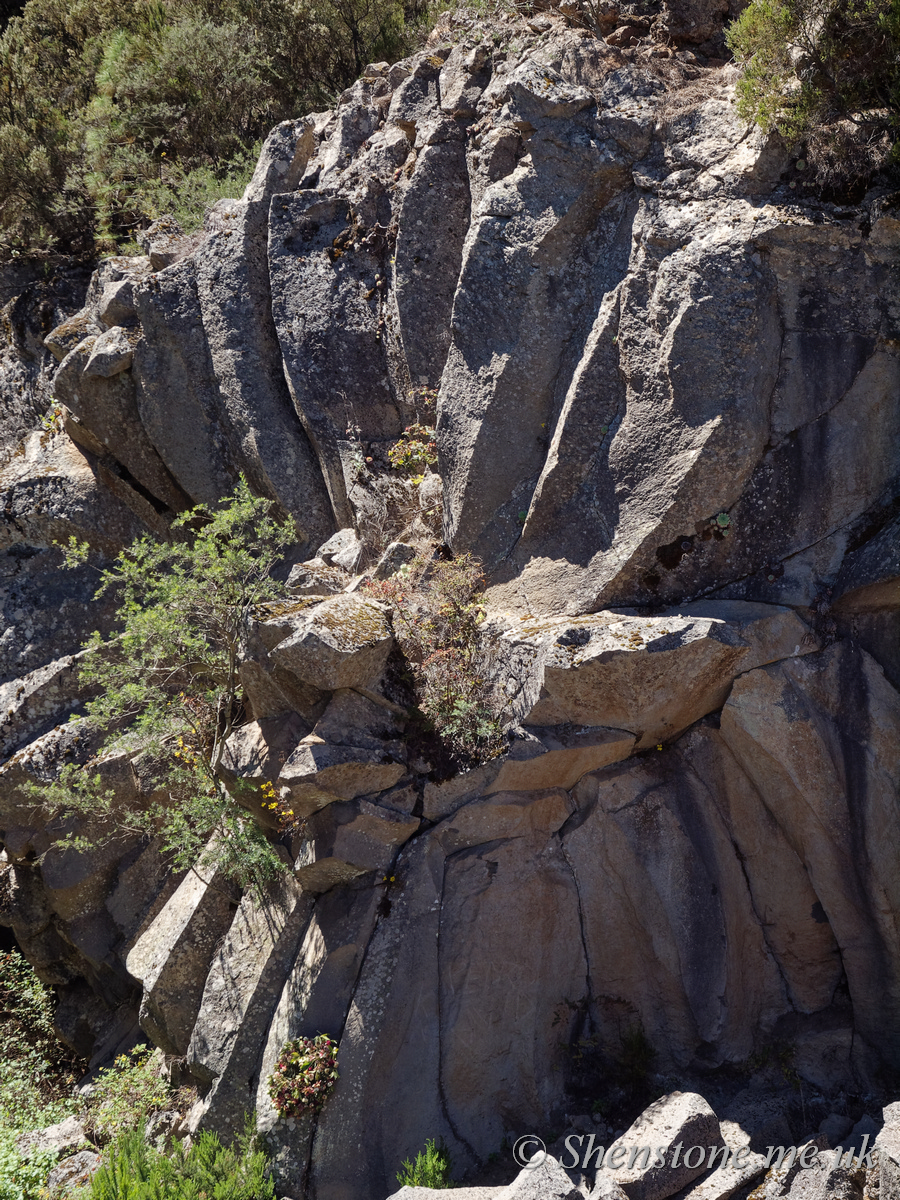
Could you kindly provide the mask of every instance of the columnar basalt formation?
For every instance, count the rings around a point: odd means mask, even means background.
[[[333,109],[274,129],[243,199],[217,203],[201,236],[186,237],[169,222],[147,232],[144,257],[106,259],[87,284],[73,274],[57,289],[12,275],[4,314],[0,670],[0,917],[61,1000],[57,1025],[71,1043],[98,1063],[138,1033],[181,1057],[204,1093],[191,1119],[230,1134],[250,1107],[273,1139],[283,1192],[326,1200],[382,1200],[403,1158],[442,1135],[462,1168],[490,1154],[509,1130],[540,1129],[568,1103],[570,1041],[588,1036],[612,1053],[624,1028],[640,1027],[665,1066],[679,1071],[745,1061],[764,1042],[790,1041],[801,1078],[823,1090],[900,1066],[898,883],[900,376],[900,223],[886,188],[855,206],[804,201],[787,148],[736,118],[733,69],[658,47],[623,49],[573,28],[555,11],[484,43],[447,24],[402,64],[372,64]],[[176,511],[224,496],[240,474],[296,523],[294,598],[248,628],[241,671],[248,720],[230,742],[226,769],[288,790],[309,837],[284,849],[294,867],[264,907],[201,876],[172,877],[157,847],[134,837],[88,854],[54,848],[63,830],[45,820],[24,788],[92,752],[78,722],[77,656],[86,635],[112,621],[86,567],[64,575],[56,543],[77,535],[107,562],[140,531],[163,534]],[[358,574],[442,495],[445,544],[480,557],[488,573],[486,645],[511,738],[503,756],[447,781],[409,743],[390,611],[358,590]],[[320,1119],[294,1128],[276,1121],[265,1081],[286,1038],[322,1031],[340,1038],[340,1084]],[[417,485],[390,472],[386,451],[424,410],[435,388],[438,468]],[[100,764],[123,796],[152,792],[138,758]],[[697,5],[691,30],[719,28],[725,5]],[[62,409],[40,424],[51,390]],[[405,561],[393,546],[381,574]]]

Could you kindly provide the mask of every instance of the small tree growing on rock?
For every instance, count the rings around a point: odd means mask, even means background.
[[[152,796],[121,797],[103,783],[96,760],[84,767],[67,765],[56,785],[32,789],[60,813],[100,818],[113,835],[124,832],[159,836],[176,869],[215,868],[242,887],[258,886],[284,866],[272,845],[238,798],[235,785],[221,770],[225,745],[242,716],[239,645],[245,621],[256,605],[281,598],[286,592],[270,571],[296,537],[293,524],[272,520],[269,501],[254,496],[243,478],[233,494],[213,509],[203,505],[179,516],[173,524],[173,540],[163,543],[144,536],[121,553],[112,567],[103,571],[98,595],[112,589],[119,595],[117,630],[106,639],[94,633],[81,669],[81,684],[95,695],[86,705],[88,725],[100,736],[104,752],[120,751],[147,764],[153,787]],[[86,560],[88,548],[70,540],[68,565]]]

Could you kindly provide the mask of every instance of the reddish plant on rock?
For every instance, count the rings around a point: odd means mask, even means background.
[[[273,1073],[268,1082],[268,1091],[275,1107],[281,1116],[289,1118],[301,1117],[321,1111],[337,1080],[337,1043],[326,1035],[321,1034],[314,1038],[301,1037],[288,1041],[283,1048]]]

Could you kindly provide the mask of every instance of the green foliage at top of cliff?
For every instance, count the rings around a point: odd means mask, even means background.
[[[844,188],[865,182],[875,170],[897,159],[900,142],[900,0],[754,0],[728,31],[728,42],[743,70],[737,87],[740,114],[767,129],[776,128],[792,146],[807,148],[799,163],[800,172],[821,187]]]
[[[424,0],[29,0],[20,16],[13,16],[0,38],[0,258],[56,252],[83,254],[113,248],[163,212],[179,208],[181,218],[201,218],[204,203],[239,192],[251,172],[261,138],[280,120],[327,106],[372,60],[401,58],[411,47]]]

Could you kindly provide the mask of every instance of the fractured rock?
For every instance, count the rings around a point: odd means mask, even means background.
[[[619,617],[607,612],[570,621],[563,619],[525,620],[500,635],[501,685],[513,716],[527,725],[561,725],[567,723],[631,731],[637,736],[638,750],[673,738],[694,721],[724,704],[735,676],[767,659],[806,653],[813,649],[804,625],[790,609],[754,605],[717,607],[706,604],[661,617]]]
[[[287,614],[278,620],[277,632],[282,636],[269,649],[270,659],[277,665],[297,675],[301,681],[324,690],[364,686],[376,678],[383,669],[393,642],[393,636],[385,614],[377,604],[354,595],[338,595],[311,606],[298,609],[296,616]],[[269,624],[274,628],[276,623],[274,619]]]
[[[278,776],[277,785],[287,790],[296,815],[304,816],[338,799],[349,799],[382,791],[395,785],[406,772],[403,763],[392,762],[388,755],[377,756],[368,748],[330,745],[313,735],[300,742],[284,763]]]
[[[142,985],[141,1026],[157,1045],[168,1053],[183,1056],[186,1052],[201,1003],[206,976],[220,939],[232,922],[235,904],[219,878],[205,879],[196,871],[190,871],[153,921],[140,935],[125,957],[126,970]]]
[[[674,1092],[656,1101],[638,1118],[609,1152],[605,1161],[615,1169],[615,1158],[618,1150],[620,1162],[625,1164],[630,1148],[658,1147],[664,1151],[665,1165],[654,1166],[654,1153],[650,1153],[648,1163],[638,1162],[615,1171],[614,1179],[631,1200],[664,1200],[700,1176],[707,1169],[710,1151],[724,1146],[716,1114],[702,1097],[695,1093]],[[683,1152],[676,1156],[675,1149],[683,1146]],[[703,1154],[690,1153],[700,1147]]]
[[[290,970],[310,914],[310,905],[289,876],[282,876],[261,904],[255,896],[245,895],[232,923],[212,959],[186,1054],[187,1063],[194,1076],[210,1086],[187,1119],[191,1132],[201,1126],[216,1131],[223,1139],[240,1135],[246,1111],[252,1109],[253,1097],[250,1088],[261,1042],[273,1013],[284,979]]]
[[[514,742],[495,779],[485,791],[486,796],[501,791],[536,790],[558,787],[568,790],[585,774],[628,757],[635,745],[635,735],[623,731],[591,728],[571,732],[569,727],[531,727],[528,737]]]

